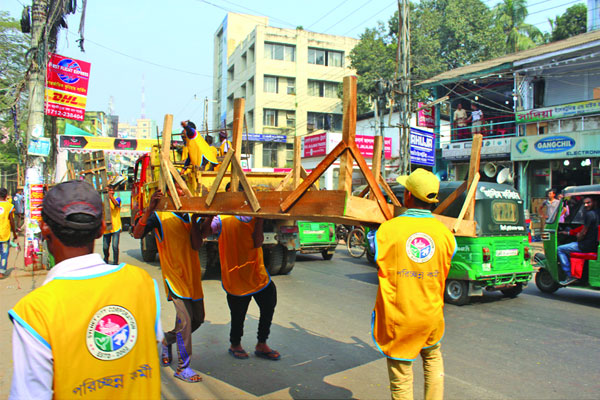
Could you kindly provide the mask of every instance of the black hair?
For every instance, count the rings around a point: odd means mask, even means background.
[[[557,194],[557,193],[556,189],[552,188],[551,188],[547,191],[547,195],[551,192],[555,194],[556,196]]]
[[[210,145],[212,144],[214,140],[212,136],[208,135],[206,135],[206,142]]]
[[[231,182],[229,182],[226,184],[225,191],[228,192],[230,190],[231,186]],[[241,183],[239,183],[238,186],[238,192],[242,192],[244,191],[243,187]]]
[[[0,188],[0,198],[3,198],[7,197],[8,193],[8,190],[5,188]]]
[[[101,225],[97,228],[86,230],[77,230],[59,225],[49,217],[46,213],[42,211],[42,219],[50,228],[54,234],[65,246],[72,247],[83,247],[89,244],[95,240],[98,234]],[[67,220],[80,223],[92,223],[97,219],[91,215],[78,213],[67,216]]]
[[[428,210],[431,210],[433,204],[431,203],[426,202],[418,198],[413,194],[413,200],[416,207],[426,209]]]
[[[194,129],[195,131],[196,129],[196,127],[195,123],[191,122],[193,121],[188,121],[188,126]]]

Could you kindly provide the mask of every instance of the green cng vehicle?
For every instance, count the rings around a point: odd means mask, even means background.
[[[531,279],[534,271],[530,261],[530,251],[524,215],[524,203],[519,194],[513,187],[503,184],[480,182],[477,187],[475,198],[475,208],[474,217],[477,225],[475,237],[464,237],[456,236],[457,246],[446,283],[445,294],[445,302],[460,305],[468,304],[471,296],[483,296],[483,290],[490,291],[500,290],[506,297],[517,297]],[[439,198],[441,202],[457,189],[462,183],[461,181],[440,182]],[[457,218],[467,195],[463,193],[441,214]],[[391,188],[399,199],[403,197],[404,187],[397,185]],[[375,257],[368,246],[367,258],[371,260]]]
[[[334,223],[324,222],[320,222],[298,221],[300,249],[299,249],[302,254],[314,253],[320,253],[325,260],[331,260],[335,252],[338,242],[336,235],[336,227]]]
[[[544,247],[544,254],[536,253],[534,257],[535,266],[539,268],[535,278],[536,285],[541,292],[552,293],[566,285],[559,284],[565,277],[563,270],[559,265],[557,254],[557,246],[575,240],[574,234],[584,223],[584,211],[583,198],[588,196],[594,199],[600,198],[600,185],[584,185],[586,186],[568,187],[563,190],[564,198],[560,205],[552,222],[547,222],[541,236]],[[594,253],[571,253],[572,274],[579,279],[567,286],[584,287],[600,291],[600,262],[597,258],[598,250]],[[559,220],[564,207],[568,207],[568,212],[562,224]],[[559,234],[568,231],[572,234]]]

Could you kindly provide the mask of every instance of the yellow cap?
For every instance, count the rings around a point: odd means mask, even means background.
[[[438,178],[431,172],[421,168],[418,168],[409,175],[407,176],[400,176],[395,179],[417,198],[428,203],[438,203],[438,197],[439,187],[440,183]]]

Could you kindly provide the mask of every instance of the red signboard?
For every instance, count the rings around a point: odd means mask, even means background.
[[[31,184],[30,187],[30,201],[31,219],[37,221],[39,225],[42,220],[42,214],[41,216],[42,211],[43,195],[43,185],[39,184]]]
[[[373,158],[374,136],[355,135],[355,141],[362,155],[367,158]],[[384,154],[386,159],[391,158],[392,148],[392,139],[387,137],[384,140]]]
[[[46,91],[45,95],[46,99],[45,113],[49,115],[78,120],[83,121],[84,117],[91,64],[86,62],[50,53],[47,68]]]
[[[327,143],[330,142],[331,146],[337,145],[341,140],[341,134],[326,132],[315,135],[304,137],[304,146],[303,157],[305,158],[323,156],[327,154]],[[355,141],[360,152],[365,158],[372,158],[373,156],[374,137],[367,135],[355,135]],[[386,159],[391,158],[392,152],[392,138],[385,137],[384,142],[384,154]]]
[[[420,109],[418,112],[417,126],[429,128],[435,128],[435,105],[427,109]],[[426,103],[419,102],[418,107],[422,106]]]
[[[317,135],[309,136],[304,138],[304,150],[303,157],[313,157],[322,156],[327,154],[327,133],[322,133]]]

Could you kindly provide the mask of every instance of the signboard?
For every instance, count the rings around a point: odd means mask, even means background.
[[[39,156],[44,157],[48,157],[50,150],[51,143],[51,139],[43,137],[36,138],[32,137],[29,146],[28,151],[28,155]]]
[[[553,106],[516,112],[515,114],[516,122],[520,124],[548,120],[558,119],[594,113],[600,113],[600,100],[589,100],[591,101],[586,101]]]
[[[312,157],[323,156],[327,154],[327,132],[315,135],[309,136],[303,138],[304,149],[303,153],[303,157]]]
[[[266,142],[287,143],[287,135],[267,134],[263,134],[249,133],[243,135],[243,140],[255,141]]]
[[[99,150],[121,152],[151,152],[152,146],[158,143],[156,139],[134,139],[88,136],[81,136],[59,135],[59,149],[73,150],[94,151]]]
[[[511,138],[500,138],[496,139],[483,139],[482,143],[481,156],[482,159],[500,159],[504,158],[509,159],[511,152]],[[472,143],[473,142],[470,141],[466,142],[461,142],[446,144],[442,145],[442,158],[449,160],[466,160],[470,158]]]
[[[435,128],[435,105],[427,109],[421,109],[418,111],[417,126],[429,128]],[[426,104],[418,101],[418,108]]]
[[[43,184],[33,184],[29,186],[29,193],[30,197],[29,201],[30,209],[30,219],[37,221],[38,225],[42,222],[42,206],[44,194],[43,191]]]
[[[434,133],[411,128],[410,135],[410,151],[411,163],[428,166],[435,166],[435,138]]]
[[[374,136],[356,135],[355,141],[362,155],[367,158],[373,158]],[[392,139],[388,137],[384,137],[384,155],[386,159],[390,159],[392,151]]]
[[[588,131],[586,132],[575,132],[556,135],[540,135],[516,137],[511,139],[511,160],[516,161],[532,160],[599,157],[600,155],[600,136],[597,131]]]
[[[82,121],[84,118],[89,78],[91,64],[83,61],[73,59],[56,54],[50,53],[46,74],[45,109],[45,114],[47,115]]]
[[[319,134],[303,137],[303,148],[302,157],[307,158],[312,157],[325,156],[335,146],[341,141],[342,135],[339,133],[324,132]],[[355,142],[361,154],[366,158],[372,158],[373,156],[374,136],[364,135],[355,135]],[[392,152],[392,139],[387,137],[384,140],[384,155],[386,159],[390,159]],[[327,144],[329,140],[330,146],[329,150]]]

